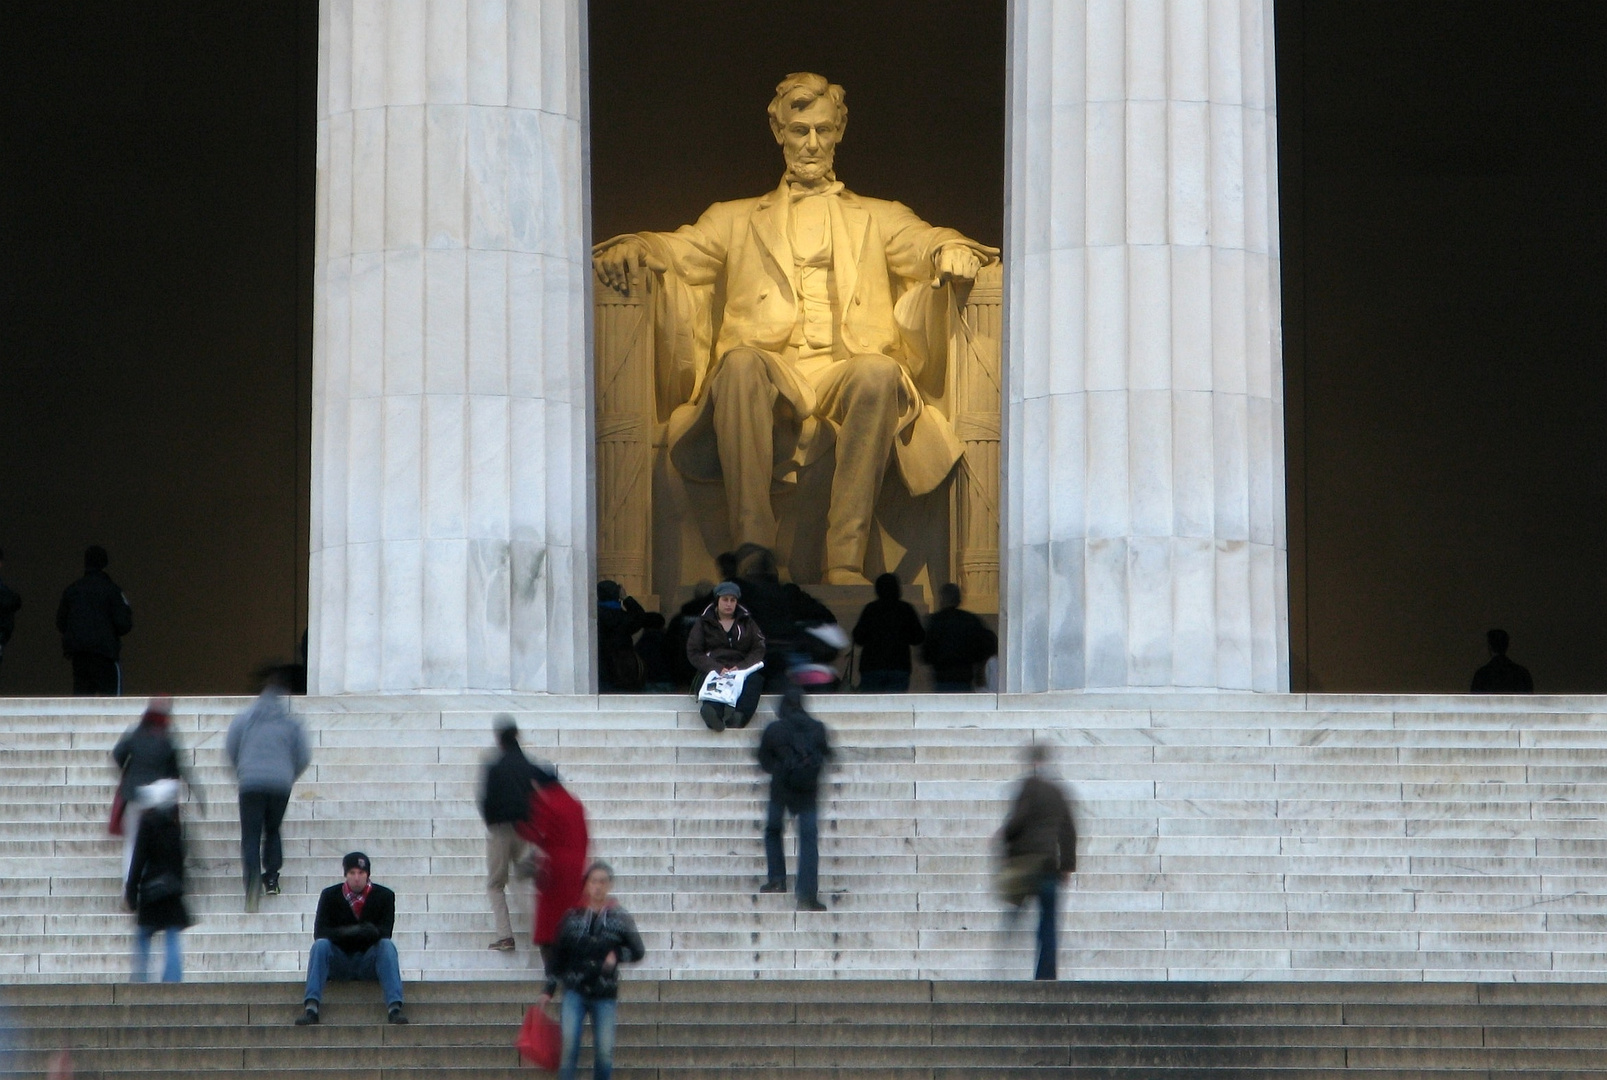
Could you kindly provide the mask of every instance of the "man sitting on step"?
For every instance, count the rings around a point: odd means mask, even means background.
[[[391,939],[395,918],[395,892],[370,881],[371,862],[364,853],[354,851],[343,857],[344,881],[322,890],[316,912],[314,928],[315,940],[310,953],[303,1015],[296,1020],[297,1027],[320,1023],[319,1010],[324,983],[329,979],[359,981],[379,981],[388,1009],[388,1021],[393,1024],[409,1023],[402,1010],[403,996],[398,956]]]

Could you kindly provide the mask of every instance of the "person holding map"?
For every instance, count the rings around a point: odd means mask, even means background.
[[[704,686],[711,672],[738,673],[762,664],[765,653],[765,638],[746,608],[740,604],[741,588],[736,582],[726,581],[715,587],[712,601],[693,625],[688,636],[686,654],[697,673],[696,692]],[[727,727],[744,728],[758,707],[762,684],[761,678],[743,678],[733,706],[704,700],[699,711],[710,730],[723,731]]]

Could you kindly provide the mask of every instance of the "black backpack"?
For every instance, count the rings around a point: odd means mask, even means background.
[[[815,790],[825,763],[817,740],[810,737],[812,733],[809,728],[801,726],[789,733],[789,738],[779,747],[780,767],[776,775],[782,786],[801,792]]]

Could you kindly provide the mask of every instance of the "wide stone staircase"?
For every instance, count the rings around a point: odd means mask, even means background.
[[[621,1007],[614,1074],[622,1080],[697,1080],[708,1077],[784,1080],[1058,1080],[1062,1078],[1251,1077],[1311,1080],[1358,1076],[1442,1080],[1505,1076],[1607,1078],[1607,990],[1599,986],[1420,983],[1001,983],[950,981],[637,981],[627,984]],[[507,1080],[533,1073],[519,1065],[511,1043],[533,988],[520,982],[430,982],[415,989],[409,1027],[386,1026],[371,987],[334,986],[319,1028],[293,1028],[284,994],[266,985],[33,985],[10,988],[8,1017],[20,1030],[8,1063],[20,1077],[41,1077],[49,1054],[69,1048],[77,1079],[234,1077],[273,1080],[338,1075],[344,1080],[438,1077]]]
[[[127,985],[131,922],[118,901],[119,843],[104,830],[115,775],[106,754],[144,703],[11,700],[0,706],[0,1029],[13,1031],[18,1074],[40,1077],[46,1051],[73,1047],[78,1079],[108,1076],[506,1076],[521,1070],[510,1047],[522,1008],[536,996],[526,894],[514,889],[520,951],[493,954],[474,787],[496,713],[516,715],[531,753],[554,762],[589,810],[596,854],[616,865],[620,897],[638,918],[650,955],[627,974],[619,1076],[941,1077],[1371,1076],[1607,1076],[1607,770],[1607,700],[1089,694],[1056,696],[819,696],[810,705],[832,727],[840,753],[822,801],[822,914],[795,913],[789,897],[760,895],[764,785],[752,755],[767,709],[749,730],[708,733],[683,697],[550,698],[459,695],[297,700],[315,749],[286,821],[285,894],[243,913],[233,789],[221,752],[224,728],[245,699],[181,700],[173,724],[209,805],[187,808],[196,927],[185,933],[186,986]],[[1079,868],[1063,900],[1061,984],[1018,982],[1030,969],[1031,915],[1011,932],[990,892],[991,846],[1027,742],[1049,743],[1078,807]],[[338,879],[340,855],[360,846],[400,897],[397,935],[413,1026],[384,1026],[373,986],[334,986],[320,1029],[293,1029],[317,889]]]
[[[287,815],[284,893],[246,916],[239,881],[234,795],[220,745],[237,698],[180,701],[173,725],[207,797],[208,815],[189,813],[196,926],[184,935],[187,980],[295,981],[304,967],[316,890],[338,879],[340,854],[361,847],[399,897],[397,942],[407,979],[529,979],[528,896],[514,888],[521,949],[510,956],[487,951],[492,929],[483,892],[483,831],[474,807],[475,781],[496,712],[514,713],[532,754],[552,760],[589,809],[596,855],[609,859],[650,952],[632,979],[1013,979],[1030,971],[1030,917],[1011,934],[989,889],[990,837],[1004,813],[1024,742],[1049,742],[1077,803],[1080,867],[1064,897],[1061,970],[1065,978],[1104,980],[1604,981],[1607,971],[1606,703],[1599,699],[1400,699],[1088,694],[1059,696],[820,696],[811,705],[833,728],[840,753],[822,804],[822,914],[795,913],[790,897],[761,896],[763,779],[752,760],[759,729],[709,733],[681,697],[558,698],[453,696],[298,700],[315,752]],[[131,925],[118,896],[119,844],[103,828],[115,776],[106,752],[142,702],[11,701],[0,706],[0,978],[10,982],[126,979]]]

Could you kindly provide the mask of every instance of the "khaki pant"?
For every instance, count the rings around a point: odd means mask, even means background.
[[[505,890],[511,874],[517,878],[528,879],[534,875],[529,859],[529,845],[517,835],[511,822],[488,826],[487,839],[487,892],[495,920],[498,939],[511,938],[513,933]]]

